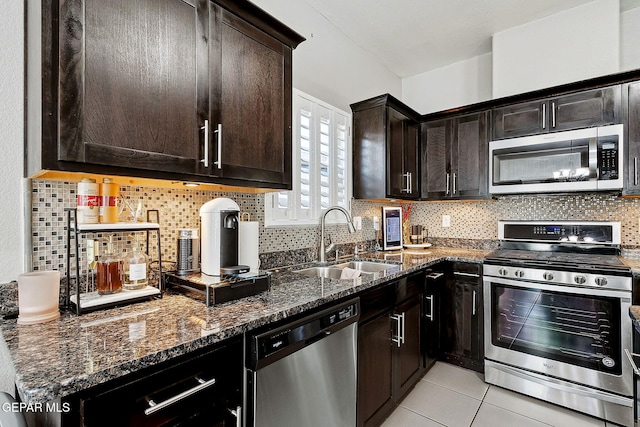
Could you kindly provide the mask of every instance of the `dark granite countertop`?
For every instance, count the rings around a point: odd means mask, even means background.
[[[480,262],[489,251],[439,248],[431,248],[425,251],[405,251],[366,254],[360,259],[376,259],[400,264],[399,270],[385,277],[369,281],[308,278],[292,271],[275,271],[272,276],[271,290],[255,296],[208,308],[201,301],[170,291],[161,299],[77,316],[71,313],[63,313],[59,320],[36,325],[17,325],[16,320],[3,320],[0,325],[16,374],[15,383],[21,399],[29,403],[45,402],[60,398],[221,341],[259,327],[365,290],[444,260]]]

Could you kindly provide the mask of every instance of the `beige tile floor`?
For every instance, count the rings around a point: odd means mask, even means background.
[[[503,427],[534,427],[551,426],[574,427],[608,427],[613,425],[586,415],[485,383],[482,374],[438,361],[421,380],[384,423],[382,427]]]

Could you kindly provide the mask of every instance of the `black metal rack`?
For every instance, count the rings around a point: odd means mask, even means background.
[[[66,287],[65,308],[70,309],[75,306],[76,315],[81,315],[83,311],[86,312],[128,304],[162,297],[164,290],[163,276],[161,271],[162,259],[160,228],[158,210],[147,210],[147,222],[82,224],[77,224],[77,208],[67,208],[67,249],[66,253],[67,261],[66,269],[67,276]],[[80,269],[79,236],[84,234],[95,233],[135,232],[136,231],[146,231],[146,253],[149,254],[149,236],[150,232],[156,231],[159,270],[157,287],[148,286],[138,291],[122,291],[101,301],[97,301],[103,297],[98,297],[97,292],[80,293]],[[71,237],[73,232],[75,240],[75,284],[76,290],[75,294],[76,300],[72,301],[70,287],[71,277]],[[156,223],[149,222],[151,214],[155,214]],[[85,297],[84,301],[88,305],[83,308],[81,296]]]

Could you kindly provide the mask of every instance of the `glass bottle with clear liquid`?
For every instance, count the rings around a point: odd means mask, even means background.
[[[148,285],[148,273],[149,259],[146,253],[141,249],[139,241],[139,236],[136,234],[134,238],[134,242],[130,251],[128,251],[124,258],[124,283],[123,285],[125,290],[131,290],[142,289]]]

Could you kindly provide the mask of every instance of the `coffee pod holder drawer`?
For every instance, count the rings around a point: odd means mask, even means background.
[[[65,307],[75,311],[77,315],[92,311],[120,306],[158,298],[161,298],[164,291],[163,275],[161,270],[162,262],[161,240],[158,210],[147,210],[147,222],[82,224],[77,223],[77,208],[67,208],[67,215],[66,286]],[[154,233],[157,238],[158,270],[157,286],[148,285],[142,289],[134,290],[124,290],[110,295],[99,295],[97,291],[87,292],[81,292],[80,267],[80,257],[79,244],[80,236],[95,233],[137,232],[138,231],[146,231],[146,252],[149,256],[150,238],[150,233]],[[75,274],[71,275],[71,265],[72,247],[74,248],[75,262]],[[75,284],[75,293],[71,295],[71,281],[73,277]],[[157,222],[149,222],[152,215]],[[74,236],[73,245],[70,239]]]

